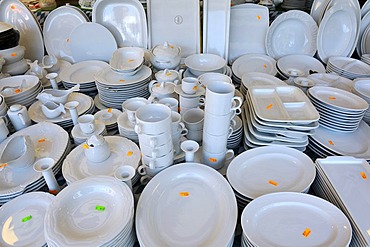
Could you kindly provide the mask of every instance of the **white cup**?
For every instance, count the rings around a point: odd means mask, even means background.
[[[198,79],[201,85],[205,87],[210,83],[214,82],[215,81],[219,81],[228,83],[232,84],[232,79],[228,76],[227,75],[213,72],[208,72],[199,76]]]
[[[134,177],[136,173],[135,169],[131,166],[127,165],[125,165],[118,167],[114,172],[114,177],[120,181],[124,182],[125,183],[129,186],[130,189],[132,189],[132,180]]]
[[[169,131],[156,135],[152,135],[142,134],[138,135],[139,143],[140,145],[144,145],[149,146],[153,148],[157,146],[160,146],[165,144],[171,142],[171,137],[172,133]]]
[[[9,133],[9,131],[7,127],[7,122],[6,118],[0,117],[0,143],[4,141],[7,137]]]
[[[182,79],[182,83],[181,86],[182,91],[186,94],[192,95],[196,93],[198,89],[199,83],[198,79],[191,77],[186,77]]]
[[[204,117],[204,111],[198,108],[194,108],[185,112],[182,118],[188,131],[198,130],[202,130],[203,129]]]
[[[174,158],[174,153],[172,149],[170,152],[162,156],[158,157],[150,157],[143,155],[142,156],[142,164],[152,169],[164,167],[166,167],[172,164],[173,164]]]
[[[31,120],[30,118],[27,110],[26,107],[18,104],[16,104],[11,106],[7,112],[9,118],[12,124],[16,131],[20,130],[31,125]]]
[[[203,165],[204,164],[205,164],[217,170],[218,169],[222,168],[224,165],[226,160],[229,160],[233,158],[234,156],[234,152],[232,149],[226,150],[226,148],[223,152],[217,153],[211,153],[203,149],[202,154]]]
[[[80,128],[82,132],[86,134],[90,134],[94,132],[95,130],[95,119],[93,115],[91,114],[85,114],[87,115],[83,115],[78,118],[78,123]]]
[[[180,95],[179,99],[180,103],[180,109],[183,108],[196,108],[205,104],[205,98],[201,96],[195,97],[185,97],[181,95]]]
[[[203,132],[203,130],[188,130],[187,136],[186,134],[187,139],[192,140],[193,140],[199,143],[202,142]]]
[[[233,120],[233,119],[235,115],[235,111],[233,111],[226,115],[216,115],[206,112],[205,111],[204,121],[204,125],[203,130],[208,133],[214,135],[224,135],[229,133],[229,130],[230,126],[235,126],[237,121]]]
[[[171,110],[171,111],[178,112],[178,107],[179,103],[177,99],[170,97],[165,97],[167,98],[163,98],[158,101],[161,104],[168,106]]]
[[[181,151],[182,149],[185,153],[185,161],[188,162],[194,162],[195,154],[198,150],[199,148],[199,144],[195,141],[191,140],[187,140],[181,143]]]
[[[241,112],[240,108],[242,104],[242,99],[236,95],[234,98],[235,89],[234,85],[224,82],[214,82],[216,83],[211,83],[207,86],[206,90],[206,94],[205,111],[215,115],[226,115],[235,110],[237,114]]]
[[[173,146],[172,139],[171,141],[164,144],[164,145],[152,147],[147,145],[140,144],[140,148],[142,155],[153,158],[161,157],[167,154],[172,151],[173,151]]]
[[[214,135],[210,134],[205,131],[203,131],[203,135],[202,142],[203,149],[209,152],[216,153],[220,153],[226,150],[227,145],[227,141],[229,137],[232,133],[232,129],[230,126],[229,131],[230,132],[222,135]]]
[[[145,165],[142,165],[137,168],[137,171],[140,175],[145,177],[150,180],[150,179],[163,170],[169,166],[154,168],[150,168]],[[145,182],[143,180],[145,179],[140,179],[141,183]],[[146,183],[148,182],[147,180]]]
[[[135,114],[137,109],[138,109],[142,106],[149,104],[150,102],[146,99],[142,97],[134,97],[136,98],[131,98],[122,103],[122,110],[126,112],[127,113],[127,117],[132,126],[135,125],[136,121]]]
[[[136,112],[136,120],[135,131],[138,135],[143,134],[155,135],[167,132],[171,133],[171,123],[172,125],[171,111],[168,107],[160,104],[150,104],[140,107]]]

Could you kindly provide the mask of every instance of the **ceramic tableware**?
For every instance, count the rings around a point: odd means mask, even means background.
[[[83,115],[79,117],[78,118],[78,123],[82,132],[86,134],[89,134],[94,132],[95,128],[95,119],[93,115],[91,114],[85,114],[87,115]]]
[[[45,104],[41,105],[41,109],[44,114],[46,117],[51,119],[55,118],[59,116],[63,113],[65,114],[66,112],[63,104],[59,103],[59,104],[52,102],[46,102]]]
[[[191,95],[196,93],[199,85],[199,83],[198,79],[190,77],[186,77],[182,79],[181,88],[184,93],[187,94]]]
[[[135,98],[131,98],[122,103],[122,109],[125,113],[126,112],[128,120],[129,120],[132,126],[134,126],[136,122],[135,114],[138,109],[142,106],[149,104],[149,102],[147,99],[140,97],[133,97]]]
[[[42,102],[44,105],[46,102],[53,101],[51,102],[66,104],[68,100],[69,95],[73,92],[79,91],[80,89],[80,84],[78,84],[67,90],[50,89],[46,89],[41,92],[36,98]]]
[[[85,155],[88,160],[93,162],[98,163],[102,162],[109,158],[110,154],[111,156],[111,151],[107,142],[103,136],[99,135],[92,135],[92,136],[88,138],[86,142],[83,146]]]
[[[198,108],[193,108],[195,109],[191,109],[184,113],[183,117],[182,118],[185,124],[186,127],[189,131],[198,130],[196,131],[203,130],[204,116],[204,111]]]
[[[30,125],[31,125],[31,120],[27,111],[26,107],[18,104],[16,104],[11,106],[7,112],[9,118],[13,126],[17,131],[22,129]]]
[[[77,108],[79,104],[79,102],[77,101],[70,101],[65,104],[65,108],[69,110],[73,123],[73,125],[77,125],[78,123],[78,115]]]
[[[0,159],[1,164],[5,164],[11,168],[15,168],[15,169],[28,167],[32,165],[35,159],[35,151],[34,146],[29,136],[15,136],[6,144],[1,154]]]
[[[226,160],[231,160],[234,156],[234,152],[232,149],[226,150],[226,147],[225,150],[219,153],[212,153],[207,151],[203,149],[202,153],[202,157],[203,163],[217,170],[218,169],[222,168],[224,165]]]
[[[158,103],[168,106],[171,110],[172,111],[173,111],[177,112],[178,110],[178,105],[179,103],[177,99],[173,98],[163,98],[159,100]]]
[[[4,141],[7,137],[9,133],[8,127],[7,126],[7,122],[6,118],[2,118],[1,116],[0,121],[0,143]]]
[[[199,149],[199,145],[196,141],[190,140],[186,140],[181,143],[181,149],[184,153],[185,151],[185,161],[188,162],[194,162],[195,154],[198,150]]]
[[[151,63],[154,67],[155,68],[159,70],[168,69],[175,69],[180,64],[181,54],[181,49],[180,47],[173,44],[169,44],[169,43],[165,41],[163,45],[157,45],[153,47],[150,51],[150,59]]]
[[[54,159],[46,157],[47,158],[42,158],[36,161],[33,165],[33,167],[36,172],[41,172],[45,180],[49,190],[52,194],[57,194],[61,189],[58,183],[52,170],[53,166],[54,168],[55,163]]]
[[[114,175],[116,179],[125,183],[129,186],[130,189],[132,189],[132,180],[134,177],[136,173],[135,169],[132,166],[124,165],[119,167],[114,171]]]
[[[215,115],[224,115],[228,114],[236,109],[237,114],[240,113],[240,107],[242,103],[242,99],[236,95],[234,98],[235,87],[231,84],[223,82],[218,83],[212,83],[206,87],[206,96],[205,111]]]
[[[136,133],[141,134],[147,134],[154,135],[163,133],[171,131],[171,122],[172,124],[171,115],[171,110],[166,106],[159,104],[149,104],[141,107],[136,111],[136,122],[135,129]]]

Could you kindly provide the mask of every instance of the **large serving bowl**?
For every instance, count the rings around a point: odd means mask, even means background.
[[[20,36],[19,31],[15,30],[10,24],[4,22],[0,22],[0,50],[2,50],[12,48],[18,45],[19,43]]]
[[[11,64],[19,61],[23,59],[24,57],[25,51],[25,47],[19,45],[12,48],[7,49],[3,50],[0,50],[0,57],[3,57],[5,60],[5,65]]]
[[[188,56],[185,60],[185,65],[189,68],[190,72],[196,76],[199,76],[205,73],[209,72],[213,72],[222,73],[222,72],[226,65],[226,60],[221,57],[217,55],[211,54],[195,54]]]

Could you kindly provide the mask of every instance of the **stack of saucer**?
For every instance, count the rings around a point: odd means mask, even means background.
[[[191,108],[196,108],[202,104],[203,104],[202,101],[201,97],[205,92],[205,88],[201,86],[200,87],[199,81],[198,79],[191,77],[186,77],[182,79],[182,83],[176,86],[175,87],[174,91],[179,95],[179,102],[180,114],[182,115],[188,110],[193,109]]]
[[[137,143],[139,142],[138,135],[135,131],[134,128],[128,118],[126,112],[124,112],[117,118],[118,130],[120,135]]]
[[[116,109],[109,108],[107,109],[101,110],[94,114],[95,119],[105,124],[106,129],[109,133],[109,131],[117,130],[118,125],[117,123],[117,119],[122,113],[121,111]]]
[[[355,80],[354,81],[354,85],[352,91],[355,94],[359,96],[370,104],[370,80],[368,79],[357,79]],[[364,116],[363,119],[365,122],[370,123],[370,110],[369,107],[366,111]]]
[[[351,58],[345,57],[330,57],[326,68],[328,74],[329,73],[333,72],[335,73],[346,78],[353,80],[357,78],[364,78],[369,77],[370,73],[370,65],[367,64],[359,60]]]
[[[282,3],[281,7],[288,10],[294,9],[301,10],[305,10],[306,8],[306,0],[284,0],[283,5]]]
[[[229,138],[227,140],[227,148],[230,149],[234,149],[239,147],[242,140],[243,134],[243,126],[241,118],[239,116],[235,116],[232,121],[235,121],[235,125],[234,123],[231,125],[233,129],[233,131]]]

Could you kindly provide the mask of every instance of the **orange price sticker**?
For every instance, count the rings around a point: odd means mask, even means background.
[[[263,66],[266,70],[267,66],[265,63]]]
[[[175,47],[172,45],[170,45],[170,48],[173,49]]]
[[[86,143],[81,146],[85,149],[89,149],[89,147]]]
[[[328,142],[330,145],[334,145],[334,142],[330,140],[328,140]]]
[[[0,165],[0,168],[3,168],[7,166],[9,164],[6,163],[4,163]]]
[[[39,138],[38,142],[41,143],[46,141],[46,139],[44,138],[40,139]]]
[[[302,234],[303,236],[307,238],[311,233],[311,230],[308,228],[306,228]]]
[[[193,91],[196,91],[198,87],[196,86],[194,86],[193,89]]]
[[[66,41],[67,43],[70,42],[70,38],[67,38]]]
[[[127,154],[127,156],[132,156],[133,155],[133,151],[128,151]]]
[[[129,64],[130,62],[134,62],[136,60],[132,59],[130,59],[128,60]]]
[[[11,56],[13,57],[17,56],[17,53],[12,53]]]
[[[58,191],[57,193],[57,190],[49,190],[49,194],[50,193],[54,195],[57,195]]]
[[[217,158],[209,158],[208,160],[213,163],[217,162]]]
[[[107,112],[108,110],[108,113],[110,113],[112,112],[112,108],[108,108]]]
[[[257,19],[260,20],[261,20],[261,16],[259,15],[257,15]]]
[[[181,192],[178,194],[182,197],[187,197],[191,194],[188,192]]]
[[[268,110],[272,109],[273,105],[274,104],[270,104],[265,108]]]
[[[362,172],[360,173],[362,178],[365,179],[367,179],[367,176],[365,172]]]
[[[11,9],[13,10],[17,8],[13,5],[11,5]]]
[[[329,96],[329,100],[336,100],[336,97],[331,96],[330,98]]]
[[[167,76],[171,76],[173,74],[171,72],[167,72],[166,75]]]
[[[119,82],[125,82],[125,80],[124,79],[120,79]]]
[[[21,92],[21,90],[20,89],[16,89],[15,92],[17,94]]]
[[[269,179],[268,183],[274,186],[278,186],[278,183],[276,181],[270,180]]]

